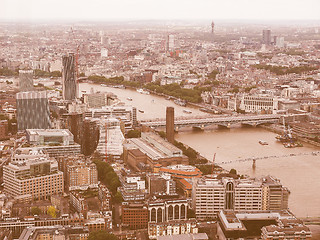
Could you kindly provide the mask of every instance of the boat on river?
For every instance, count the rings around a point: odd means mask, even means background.
[[[261,140],[259,140],[259,144],[264,145],[268,145],[268,142]]]
[[[181,106],[186,106],[186,101],[180,99],[176,99],[175,101],[174,99],[174,103]]]

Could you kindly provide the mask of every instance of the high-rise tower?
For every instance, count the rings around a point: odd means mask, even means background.
[[[19,70],[19,79],[20,91],[22,92],[29,91],[33,91],[33,70]]]
[[[23,92],[17,93],[16,97],[17,109],[17,118],[18,130],[33,129],[47,129],[51,127],[49,106],[48,103],[47,95],[45,91],[39,92],[34,91],[32,92]]]
[[[268,45],[272,44],[271,43],[271,30],[263,30],[262,43]]]
[[[166,47],[167,49],[165,50],[169,51],[173,51],[175,47],[175,42],[174,35],[171,34],[167,36]]]
[[[167,107],[166,110],[166,135],[167,139],[170,143],[174,143],[174,108],[172,107]]]
[[[67,55],[63,56],[62,61],[63,69],[62,73],[63,89],[63,98],[66,100],[71,100],[76,99],[77,95],[77,84],[76,80],[75,63],[75,57],[73,53],[69,53],[69,55]]]
[[[210,33],[214,34],[214,27],[215,25],[213,21],[212,20],[211,27],[212,32]]]

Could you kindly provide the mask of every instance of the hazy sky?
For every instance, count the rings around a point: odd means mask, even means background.
[[[264,20],[275,19],[320,19],[320,0],[85,0],[0,0],[0,20],[27,20],[31,21],[40,20],[98,20],[121,19],[260,19]]]

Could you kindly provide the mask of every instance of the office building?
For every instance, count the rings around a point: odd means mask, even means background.
[[[77,90],[78,92],[77,85],[76,73],[75,64],[75,57],[73,53],[69,53],[69,54],[62,57],[62,63],[63,67],[62,72],[62,87],[63,99],[66,100],[73,100],[77,98]]]
[[[47,129],[51,127],[50,114],[48,102],[47,95],[45,91],[38,92],[32,91],[34,92],[21,92],[16,94],[17,112],[17,118],[18,130],[22,131],[28,129]]]
[[[176,183],[172,178],[170,174],[162,173],[148,173],[146,177],[147,180],[148,192],[150,196],[157,195],[163,196],[164,195],[176,195]]]
[[[175,47],[175,39],[174,35],[171,34],[167,36],[166,46],[166,50],[169,51],[174,51]]]
[[[167,107],[166,110],[166,135],[167,139],[170,143],[174,143],[174,108],[172,107]]]
[[[288,189],[282,186],[279,181],[271,177],[268,177],[260,180],[254,179],[241,179],[209,177],[203,177],[199,179],[194,179],[192,193],[192,207],[196,214],[197,218],[203,219],[209,217],[213,217],[217,216],[218,212],[222,210],[246,211],[279,210],[288,209],[288,199],[289,193]]]
[[[271,30],[263,30],[262,35],[262,44],[269,45],[271,45]]]
[[[6,120],[0,120],[0,140],[4,140],[8,138],[8,121]]]
[[[148,210],[146,205],[141,203],[133,203],[123,202],[122,205],[122,226],[124,227],[128,227],[131,229],[135,229],[133,230],[147,228],[148,224]]]
[[[254,211],[250,212],[242,211],[239,212],[230,210],[226,211],[219,211],[218,218],[218,225],[217,234],[219,239],[250,239],[277,240],[281,239],[292,240],[304,240],[311,239],[311,232],[309,228],[304,225],[302,221],[297,219],[293,214],[288,211],[283,210],[281,211]]]
[[[274,97],[268,96],[253,96],[243,95],[240,104],[240,109],[245,111],[245,112],[270,113],[270,114],[275,113],[278,109],[278,99]]]
[[[51,145],[55,144],[56,145],[65,145],[63,146],[69,145],[73,145],[74,143],[73,134],[67,129],[26,129],[26,138],[29,144],[38,145]]]
[[[3,166],[3,175],[4,191],[8,196],[32,200],[33,199],[46,199],[52,195],[57,194],[62,194],[64,186],[63,179],[63,173],[58,170],[58,164],[56,160],[48,158],[39,158],[37,159],[29,160],[22,162],[12,162],[7,165]]]
[[[62,118],[64,119],[64,128],[66,128],[70,130],[74,137],[74,142],[81,144],[81,137],[83,125],[84,118],[84,114],[82,113],[70,113],[68,114],[63,114]]]
[[[33,70],[19,70],[19,78],[20,92],[32,91],[34,90],[33,81]]]
[[[104,106],[101,108],[92,108],[85,112],[85,117],[92,118],[98,118],[105,117],[105,118],[112,117],[122,121],[125,127],[125,129],[131,129],[137,125],[137,117],[136,108],[131,106]]]
[[[58,226],[30,226],[24,229],[19,238],[19,240],[36,240],[55,239],[64,240],[68,239],[73,240],[84,240],[88,239],[89,235],[89,231],[88,227],[80,226],[62,226],[56,225]]]
[[[81,153],[82,153],[87,156],[91,155],[96,149],[98,145],[99,141],[100,126],[99,121],[98,119],[92,118],[86,118],[83,122],[81,133],[82,138],[81,139]]]
[[[95,93],[91,94],[86,94],[82,97],[84,97],[84,103],[87,103],[89,108],[101,108],[105,106],[109,106],[113,104],[115,102],[116,98],[116,97],[114,94],[110,93]]]
[[[125,202],[134,201],[141,201],[145,200],[146,193],[145,182],[145,181],[141,176],[137,175],[127,175],[125,176],[120,176],[119,179],[121,183],[121,188],[120,186],[119,190]]]

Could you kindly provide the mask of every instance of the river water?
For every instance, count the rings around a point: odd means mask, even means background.
[[[276,134],[261,128],[245,128],[238,126],[234,126],[228,129],[215,128],[201,132],[197,132],[189,130],[177,133],[175,136],[176,140],[180,141],[192,147],[205,157],[211,160],[216,152],[216,163],[228,170],[234,168],[241,174],[245,174],[250,176],[259,178],[267,175],[271,175],[279,179],[284,186],[288,187],[291,192],[289,199],[289,209],[298,217],[320,217],[320,155],[315,156],[310,153],[316,151],[320,151],[320,149],[307,144],[300,148],[295,148],[291,149],[285,148],[275,140]],[[81,91],[90,92],[91,88],[95,91],[105,91],[112,92],[117,95],[120,100],[139,109],[144,111],[144,113],[137,112],[138,116],[138,120],[143,120],[160,118],[161,119],[165,118],[166,106],[172,106],[175,108],[175,116],[180,117],[188,117],[192,116],[205,115],[204,113],[196,109],[187,108],[193,112],[190,114],[183,112],[184,107],[179,106],[168,100],[157,96],[141,94],[133,90],[121,89],[105,87],[98,85],[83,83],[79,87]],[[256,161],[256,168],[252,169],[252,161],[239,161],[248,158],[264,158]],[[258,140],[268,141],[268,145],[259,145]],[[132,98],[132,101],[127,100],[128,97]]]

